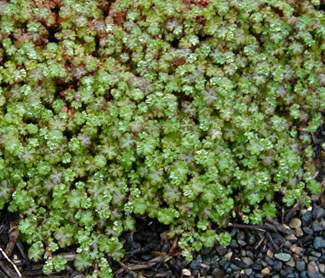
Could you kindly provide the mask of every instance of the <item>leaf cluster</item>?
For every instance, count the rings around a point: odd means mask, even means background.
[[[210,1],[152,0],[81,1],[73,0],[51,1],[11,0],[0,3],[0,210],[8,203],[10,211],[19,211],[23,217],[19,228],[25,240],[30,244],[29,256],[32,260],[47,259],[44,272],[61,271],[67,262],[61,257],[54,256],[59,249],[77,245],[78,255],[75,265],[79,270],[98,265],[92,277],[111,277],[107,256],[119,260],[123,255],[123,247],[119,239],[123,231],[134,229],[135,217],[143,214],[170,226],[169,236],[181,235],[179,245],[189,259],[191,251],[213,246],[217,241],[224,246],[230,242],[230,235],[219,230],[234,216],[246,223],[257,224],[276,215],[278,200],[290,207],[303,198],[308,205],[311,195],[320,193],[321,187],[313,178],[315,171],[312,161],[311,135],[322,121],[322,112],[325,107],[325,72],[323,63],[325,47],[325,14],[318,7],[319,1],[251,0]]]

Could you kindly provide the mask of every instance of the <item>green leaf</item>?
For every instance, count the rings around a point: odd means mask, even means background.
[[[28,255],[29,259],[30,259],[35,262],[39,261],[44,253],[44,247],[42,242],[40,241],[36,241],[38,242],[33,243],[29,249],[28,251]]]

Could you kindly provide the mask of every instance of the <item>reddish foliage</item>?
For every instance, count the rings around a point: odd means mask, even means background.
[[[209,4],[209,1],[207,0],[183,0],[185,3],[190,4],[194,4],[198,6],[205,7]]]
[[[172,62],[173,65],[177,67],[178,66],[183,65],[185,63],[185,59],[183,57],[179,57],[179,58],[174,59]]]
[[[174,255],[176,253],[178,246],[178,236],[176,236],[173,241],[172,244],[172,245],[169,251],[169,255]]]
[[[165,231],[161,233],[160,236],[162,242],[167,243],[168,242],[168,238],[167,233],[169,231]]]
[[[37,7],[46,7],[50,9],[54,9],[55,7],[60,5],[62,0],[33,0],[33,1]]]
[[[127,12],[125,11],[116,11],[112,9],[111,9],[109,13],[109,14],[113,20],[114,24],[119,25],[117,26],[121,26],[125,21]]]

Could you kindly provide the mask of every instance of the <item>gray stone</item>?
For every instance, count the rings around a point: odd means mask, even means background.
[[[325,219],[322,219],[320,222],[320,223],[324,228],[325,230]]]
[[[312,221],[312,213],[311,211],[307,211],[302,217],[302,225],[304,226],[308,226]]]
[[[192,270],[196,270],[200,268],[200,264],[197,260],[193,260],[189,265],[189,266]]]
[[[290,234],[285,237],[285,238],[287,241],[294,242],[298,239],[297,238],[294,234]]]
[[[319,237],[315,237],[314,242],[313,244],[316,249],[320,249],[325,248],[325,241],[323,237],[317,236]]]
[[[303,228],[297,228],[295,234],[297,237],[301,237],[305,234],[304,233],[302,229]]]
[[[295,267],[295,262],[292,258],[290,261],[286,262],[286,265],[293,268]]]
[[[315,218],[318,219],[325,218],[325,209],[324,209],[320,207],[318,207],[317,209],[316,207],[314,214],[315,212]]]
[[[292,244],[290,241],[285,241],[283,246],[288,249],[290,249],[290,248]]]
[[[230,267],[233,271],[240,271],[241,269],[241,267],[240,267],[235,264],[231,264]]]
[[[240,255],[241,257],[245,257],[246,255],[246,251],[242,249],[241,251],[240,249]]]
[[[249,236],[248,240],[248,244],[253,245],[256,243],[256,238],[253,234]]]
[[[324,227],[318,222],[314,222],[312,225],[312,230],[315,232],[319,232],[324,230]]]
[[[248,257],[245,257],[242,259],[244,263],[248,266],[250,266],[254,263],[252,259]]]
[[[305,271],[300,274],[300,278],[310,278],[308,277],[308,273],[309,272]]]
[[[308,273],[308,276],[311,278],[321,278],[322,276],[319,271],[319,269],[316,263],[317,262],[311,261],[313,262],[308,263],[307,269]]]
[[[246,269],[244,271],[247,276],[250,276],[253,272],[254,271],[250,268]]]
[[[283,263],[280,261],[276,261],[272,267],[272,269],[276,270],[277,271],[281,271],[281,270],[283,267]]]
[[[223,271],[217,268],[212,271],[212,276],[215,278],[223,278],[225,274]]]
[[[227,248],[222,246],[218,246],[216,249],[216,250],[219,255],[220,256],[224,256],[227,252]]]
[[[312,255],[319,258],[320,257],[322,256],[322,253],[314,251],[312,251],[311,254]]]
[[[296,265],[296,269],[301,272],[305,271],[306,267],[306,263],[302,260],[297,260]]]
[[[292,256],[290,254],[286,253],[278,253],[274,255],[275,258],[281,261],[286,262],[290,261],[290,260]]]
[[[313,235],[313,230],[312,229],[308,227],[304,227],[303,230],[305,234],[309,235]]]
[[[240,239],[236,242],[241,246],[245,246],[248,244],[243,240]]]
[[[325,274],[325,264],[319,264],[319,271],[324,274]]]

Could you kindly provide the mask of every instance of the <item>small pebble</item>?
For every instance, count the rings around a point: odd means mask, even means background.
[[[324,228],[325,230],[325,219],[322,219],[320,222],[320,223]]]
[[[237,243],[241,246],[246,246],[247,244],[245,241],[240,239],[240,240],[237,241]]]
[[[283,246],[288,249],[290,249],[290,248],[292,245],[293,244],[289,241],[285,241]]]
[[[288,235],[284,238],[288,241],[293,242],[297,240],[297,238],[294,234],[290,234]]]
[[[302,216],[301,221],[302,219],[302,226],[308,226],[312,221],[312,212],[310,211],[306,211],[306,213]]]
[[[246,237],[244,232],[242,231],[237,234],[237,239],[240,240],[245,240]]]
[[[319,258],[319,256],[320,258],[322,254],[320,252],[312,251],[311,254],[312,255]]]
[[[231,258],[233,254],[234,253],[230,251],[231,252],[229,252],[223,256],[226,258],[224,259],[231,260]]]
[[[232,267],[229,267],[224,271],[228,274],[230,274],[234,272],[235,271],[237,270],[233,270]]]
[[[223,267],[226,263],[228,261],[224,258],[223,258],[219,261],[219,265]]]
[[[305,271],[300,274],[300,278],[309,278],[308,273],[309,272]]]
[[[290,247],[290,251],[294,253],[299,255],[302,254],[303,250],[304,249],[294,244]]]
[[[290,260],[292,256],[290,254],[286,253],[278,253],[274,255],[276,259],[280,260],[281,261],[286,262]]]
[[[318,250],[319,249],[325,248],[325,241],[323,237],[318,237],[320,236],[316,237],[315,238],[313,243],[314,247]]]
[[[189,265],[189,266],[192,270],[196,270],[199,269],[200,265],[200,264],[197,260],[193,260]]]
[[[314,222],[312,225],[312,230],[315,232],[320,232],[324,230],[324,227],[318,222]]]
[[[244,263],[248,266],[252,265],[253,264],[253,260],[252,259],[248,257],[245,257],[242,259]]]
[[[268,249],[266,255],[269,257],[273,257],[274,254],[272,250]]]
[[[286,262],[286,265],[293,268],[295,267],[295,262],[292,258],[290,261]]]
[[[319,269],[317,265],[313,260],[312,262],[308,263],[307,269],[309,277],[312,278],[321,278],[321,274],[319,273]]]
[[[324,274],[325,274],[325,264],[319,264],[319,271]]]
[[[309,256],[308,259],[310,261],[318,261],[318,257],[313,256]]]
[[[308,227],[304,227],[303,230],[305,234],[309,235],[313,235],[313,230],[312,229]]]
[[[187,276],[191,276],[192,275],[190,270],[188,269],[183,269],[182,272],[183,275],[189,277]]]
[[[282,267],[283,267],[283,263],[280,261],[276,261],[272,267],[273,269],[277,271],[281,271]]]
[[[298,218],[292,218],[289,224],[290,227],[296,229],[300,228],[302,223],[300,222],[302,221]]]
[[[235,249],[239,247],[239,245],[237,241],[236,240],[232,240],[230,246],[230,248]]]
[[[322,218],[325,218],[325,209],[320,207],[316,208],[315,207],[314,214],[315,218],[318,220]]]
[[[233,263],[241,269],[246,268],[247,266],[243,261],[241,258],[234,258]]]
[[[306,267],[306,263],[302,260],[297,260],[296,265],[297,270],[301,272],[305,271]]]
[[[210,265],[209,265],[202,263],[200,265],[201,267],[209,270],[210,269]]]
[[[264,276],[269,274],[270,273],[270,269],[268,267],[264,267],[266,268],[262,269],[261,274],[264,275]]]
[[[250,276],[253,272],[254,271],[250,268],[246,269],[244,271],[247,276]]]
[[[272,233],[272,237],[275,243],[279,246],[281,246],[285,241],[284,237],[282,236],[278,233]]]
[[[297,228],[295,234],[298,238],[303,236],[304,234],[303,230],[301,229],[303,228]]]
[[[215,278],[224,278],[225,274],[223,271],[217,268],[215,268],[212,272],[212,276]]]
[[[246,254],[247,256],[251,258],[254,258],[254,255],[252,251],[248,250],[247,249]]]
[[[246,251],[242,249],[241,251],[240,249],[240,255],[241,257],[245,257],[246,255]]]
[[[282,269],[280,272],[280,274],[282,277],[286,277],[288,275],[288,271],[286,269]]]
[[[267,264],[267,265],[271,266],[275,263],[274,262],[273,258],[269,257],[267,257],[266,256],[265,261]]]
[[[216,250],[219,255],[220,256],[224,256],[227,252],[227,248],[222,246],[218,246],[216,249]]]
[[[261,271],[263,267],[261,262],[257,262],[252,265],[253,270],[257,271]]]
[[[251,235],[248,240],[248,244],[253,245],[256,243],[256,237],[253,235]]]
[[[231,264],[230,267],[233,271],[240,271],[241,269],[241,268],[234,264]]]

